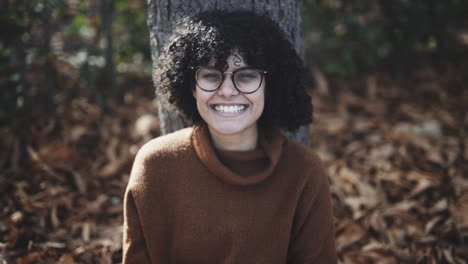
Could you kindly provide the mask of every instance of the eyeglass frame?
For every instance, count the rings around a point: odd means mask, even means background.
[[[197,85],[200,89],[206,92],[213,92],[219,89],[222,85],[226,78],[225,79],[225,74],[230,74],[231,76],[231,80],[236,90],[241,93],[246,94],[250,94],[254,93],[259,90],[264,80],[265,76],[268,72],[252,67],[242,67],[230,72],[220,70],[215,67],[211,66],[198,66],[196,67],[190,67],[190,69],[195,70],[195,74],[194,78]],[[261,80],[259,85],[254,91],[250,92],[244,92],[239,89],[236,84],[234,80],[234,74],[242,70],[247,70],[245,69],[253,70],[259,72],[261,75]],[[198,84],[196,76],[198,75],[198,71],[203,68],[204,69],[213,69],[218,71],[221,72],[222,76],[222,80],[218,86],[218,87],[212,90],[208,90],[203,88]]]

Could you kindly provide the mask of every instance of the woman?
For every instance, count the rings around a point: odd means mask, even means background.
[[[332,209],[327,176],[317,156],[308,148],[285,138],[277,129],[293,130],[311,122],[312,112],[311,100],[306,91],[302,62],[277,25],[269,19],[246,11],[230,12],[204,12],[194,17],[185,19],[179,24],[161,57],[154,78],[158,96],[163,97],[177,110],[193,121],[194,126],[154,139],[143,146],[137,155],[125,195],[123,263],[336,263]]]

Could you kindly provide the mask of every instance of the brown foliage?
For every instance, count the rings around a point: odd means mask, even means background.
[[[335,210],[337,233],[337,248],[342,263],[468,263],[468,158],[466,134],[468,126],[467,106],[468,102],[468,91],[462,89],[465,78],[460,69],[452,69],[443,75],[437,74],[431,67],[414,72],[411,79],[396,82],[383,73],[369,74],[365,80],[356,83],[343,81],[339,77],[324,79],[317,71],[319,97],[315,96],[316,120],[312,134],[313,144],[328,166]]]
[[[436,74],[430,67],[416,72],[409,79],[396,81],[383,73],[369,74],[364,81],[352,82],[343,80],[336,76],[323,76],[317,71],[318,88],[314,95],[316,121],[312,128],[312,142],[327,166],[329,171],[336,218],[336,240],[340,263],[467,263],[468,255],[468,143],[466,135],[468,128],[468,92],[462,88],[466,78],[461,69],[452,69],[443,74]],[[119,263],[121,255],[122,200],[135,152],[144,142],[158,134],[158,121],[150,99],[128,90],[121,105],[109,105],[111,114],[106,114],[94,103],[79,95],[68,97],[70,101],[60,105],[58,115],[14,124],[0,130],[0,199],[1,203],[0,226],[0,259],[13,263]],[[152,90],[149,81],[145,81],[146,86],[138,88]]]

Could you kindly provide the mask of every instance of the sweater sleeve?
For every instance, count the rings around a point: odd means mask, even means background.
[[[337,259],[335,247],[335,240],[334,223],[331,199],[328,181],[324,168],[320,165],[314,180],[307,183],[302,193],[298,206],[294,223],[290,246],[288,254],[288,264],[294,264],[298,263],[305,264],[330,264],[337,263]]]
[[[127,189],[124,200],[124,214],[123,237],[123,259],[122,264],[137,263],[142,264],[147,263],[151,263],[148,252],[140,222],[139,217],[131,189]]]

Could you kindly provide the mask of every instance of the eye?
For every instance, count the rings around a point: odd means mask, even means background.
[[[237,72],[235,77],[237,81],[242,83],[255,81],[259,79],[260,78],[260,74],[256,71],[250,70],[245,70]]]
[[[219,82],[221,79],[221,74],[219,71],[211,69],[202,69],[204,68],[200,69],[197,75],[197,79],[201,81],[210,82]]]
[[[203,74],[202,77],[202,78],[207,79],[218,79],[219,77],[219,75],[215,73],[205,73],[207,74]]]

